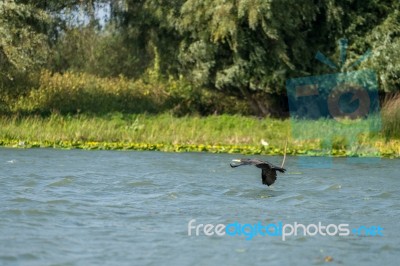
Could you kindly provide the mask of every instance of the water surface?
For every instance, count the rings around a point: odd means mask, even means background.
[[[239,155],[195,153],[173,153],[118,151],[94,151],[39,149],[0,149],[0,265],[228,265],[323,265],[327,256],[333,257],[332,265],[397,265],[397,257],[400,252],[400,206],[399,161],[383,159],[371,162],[360,159],[302,158],[288,157],[286,161],[287,174],[278,176],[277,182],[269,188],[261,184],[260,170],[252,167],[229,168],[229,161]],[[284,241],[280,237],[257,236],[247,241],[244,236],[188,236],[188,222],[196,218],[196,224],[263,223],[300,223],[349,224],[351,228],[361,226],[382,226],[384,236],[293,236]],[[279,164],[281,157],[258,157]]]

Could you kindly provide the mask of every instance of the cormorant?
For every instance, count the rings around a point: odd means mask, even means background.
[[[283,168],[284,161],[283,160],[282,167],[276,166],[268,162],[256,159],[235,159],[231,161],[237,163],[235,164],[230,163],[232,164],[229,165],[233,168],[238,167],[242,165],[254,165],[258,168],[262,168],[262,175],[261,173],[262,180],[262,184],[269,186],[273,184],[275,181],[277,177],[276,171],[282,172],[283,173],[287,170]]]

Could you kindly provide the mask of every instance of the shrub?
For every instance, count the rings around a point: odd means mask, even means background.
[[[136,113],[145,112],[157,112],[165,99],[165,95],[160,93],[160,89],[145,83],[139,80],[134,82],[123,77],[113,78],[100,78],[90,74],[67,72],[63,74],[58,73],[53,74],[48,71],[43,71],[41,75],[38,89],[32,89],[28,95],[20,97],[14,106],[13,110],[17,112],[38,113],[45,114],[56,111],[63,114],[68,113],[106,113],[115,111]]]
[[[400,138],[400,93],[390,96],[388,96],[385,100],[383,104],[382,112],[383,128],[383,133],[386,139],[391,138]]]
[[[182,77],[177,79],[171,78],[165,80],[146,77],[136,80],[128,79],[122,76],[111,78],[102,78],[91,74],[70,72],[60,73],[52,73],[46,70],[41,72],[37,87],[20,95],[9,108],[13,113],[36,114],[47,115],[54,112],[64,114],[87,113],[103,114],[112,112],[133,113],[161,113],[169,111],[176,115],[198,114],[202,115],[227,113],[232,114],[236,113],[249,114],[248,105],[243,101],[233,97],[226,96],[220,92],[207,90],[193,86]]]

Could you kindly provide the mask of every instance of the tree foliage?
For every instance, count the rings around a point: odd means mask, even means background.
[[[0,73],[3,77],[5,75],[11,79],[11,70],[22,71],[26,71],[31,69],[46,62],[47,54],[48,51],[46,30],[47,26],[50,22],[50,18],[48,14],[42,10],[35,7],[29,4],[21,4],[11,0],[0,2]]]
[[[259,101],[259,92],[267,93],[271,97],[282,93],[285,78],[299,66],[312,61],[312,50],[307,48],[308,29],[315,20],[319,7],[311,1],[288,1],[230,0],[207,1],[189,0],[182,6],[182,18],[179,25],[181,32],[188,34],[181,47],[181,56],[183,64],[187,65],[196,81],[225,91],[248,98],[261,114],[265,115],[274,109],[262,108],[269,103]]]
[[[344,37],[350,40],[350,59],[354,59],[370,48],[377,50],[371,64],[379,72],[385,89],[395,89],[395,82],[398,90],[398,63],[389,63],[389,69],[384,70],[391,55],[398,59],[398,49],[399,2],[370,0],[364,1],[351,0],[333,1],[300,1],[225,0],[209,1],[187,0],[182,7],[179,29],[186,37],[182,43],[180,55],[185,68],[194,81],[248,98],[254,107],[260,107],[255,110],[264,115],[272,113],[277,106],[270,102],[285,93],[284,86],[286,78],[322,73],[327,71],[326,67],[316,61],[314,55],[319,50],[331,57],[338,57],[337,41]],[[260,104],[259,99],[263,100]]]
[[[172,77],[180,80],[183,78],[198,90],[204,88],[247,100],[256,115],[282,115],[286,109],[285,81],[289,78],[332,72],[315,59],[316,52],[321,51],[334,61],[339,57],[338,40],[346,37],[349,41],[348,60],[352,63],[369,48],[373,51],[372,57],[360,66],[377,70],[382,90],[389,92],[399,91],[400,63],[400,2],[396,0],[225,0],[94,0],[86,1],[74,0],[56,1],[8,0],[0,3],[0,70],[3,77],[12,75],[13,71],[25,71],[47,63],[47,68],[54,72],[85,72],[104,77],[124,76],[137,79],[167,81]]]

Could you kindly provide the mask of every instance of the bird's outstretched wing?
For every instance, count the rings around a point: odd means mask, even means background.
[[[263,184],[268,186],[272,185],[275,181],[277,177],[276,170],[269,168],[263,168],[261,173],[262,181]]]

